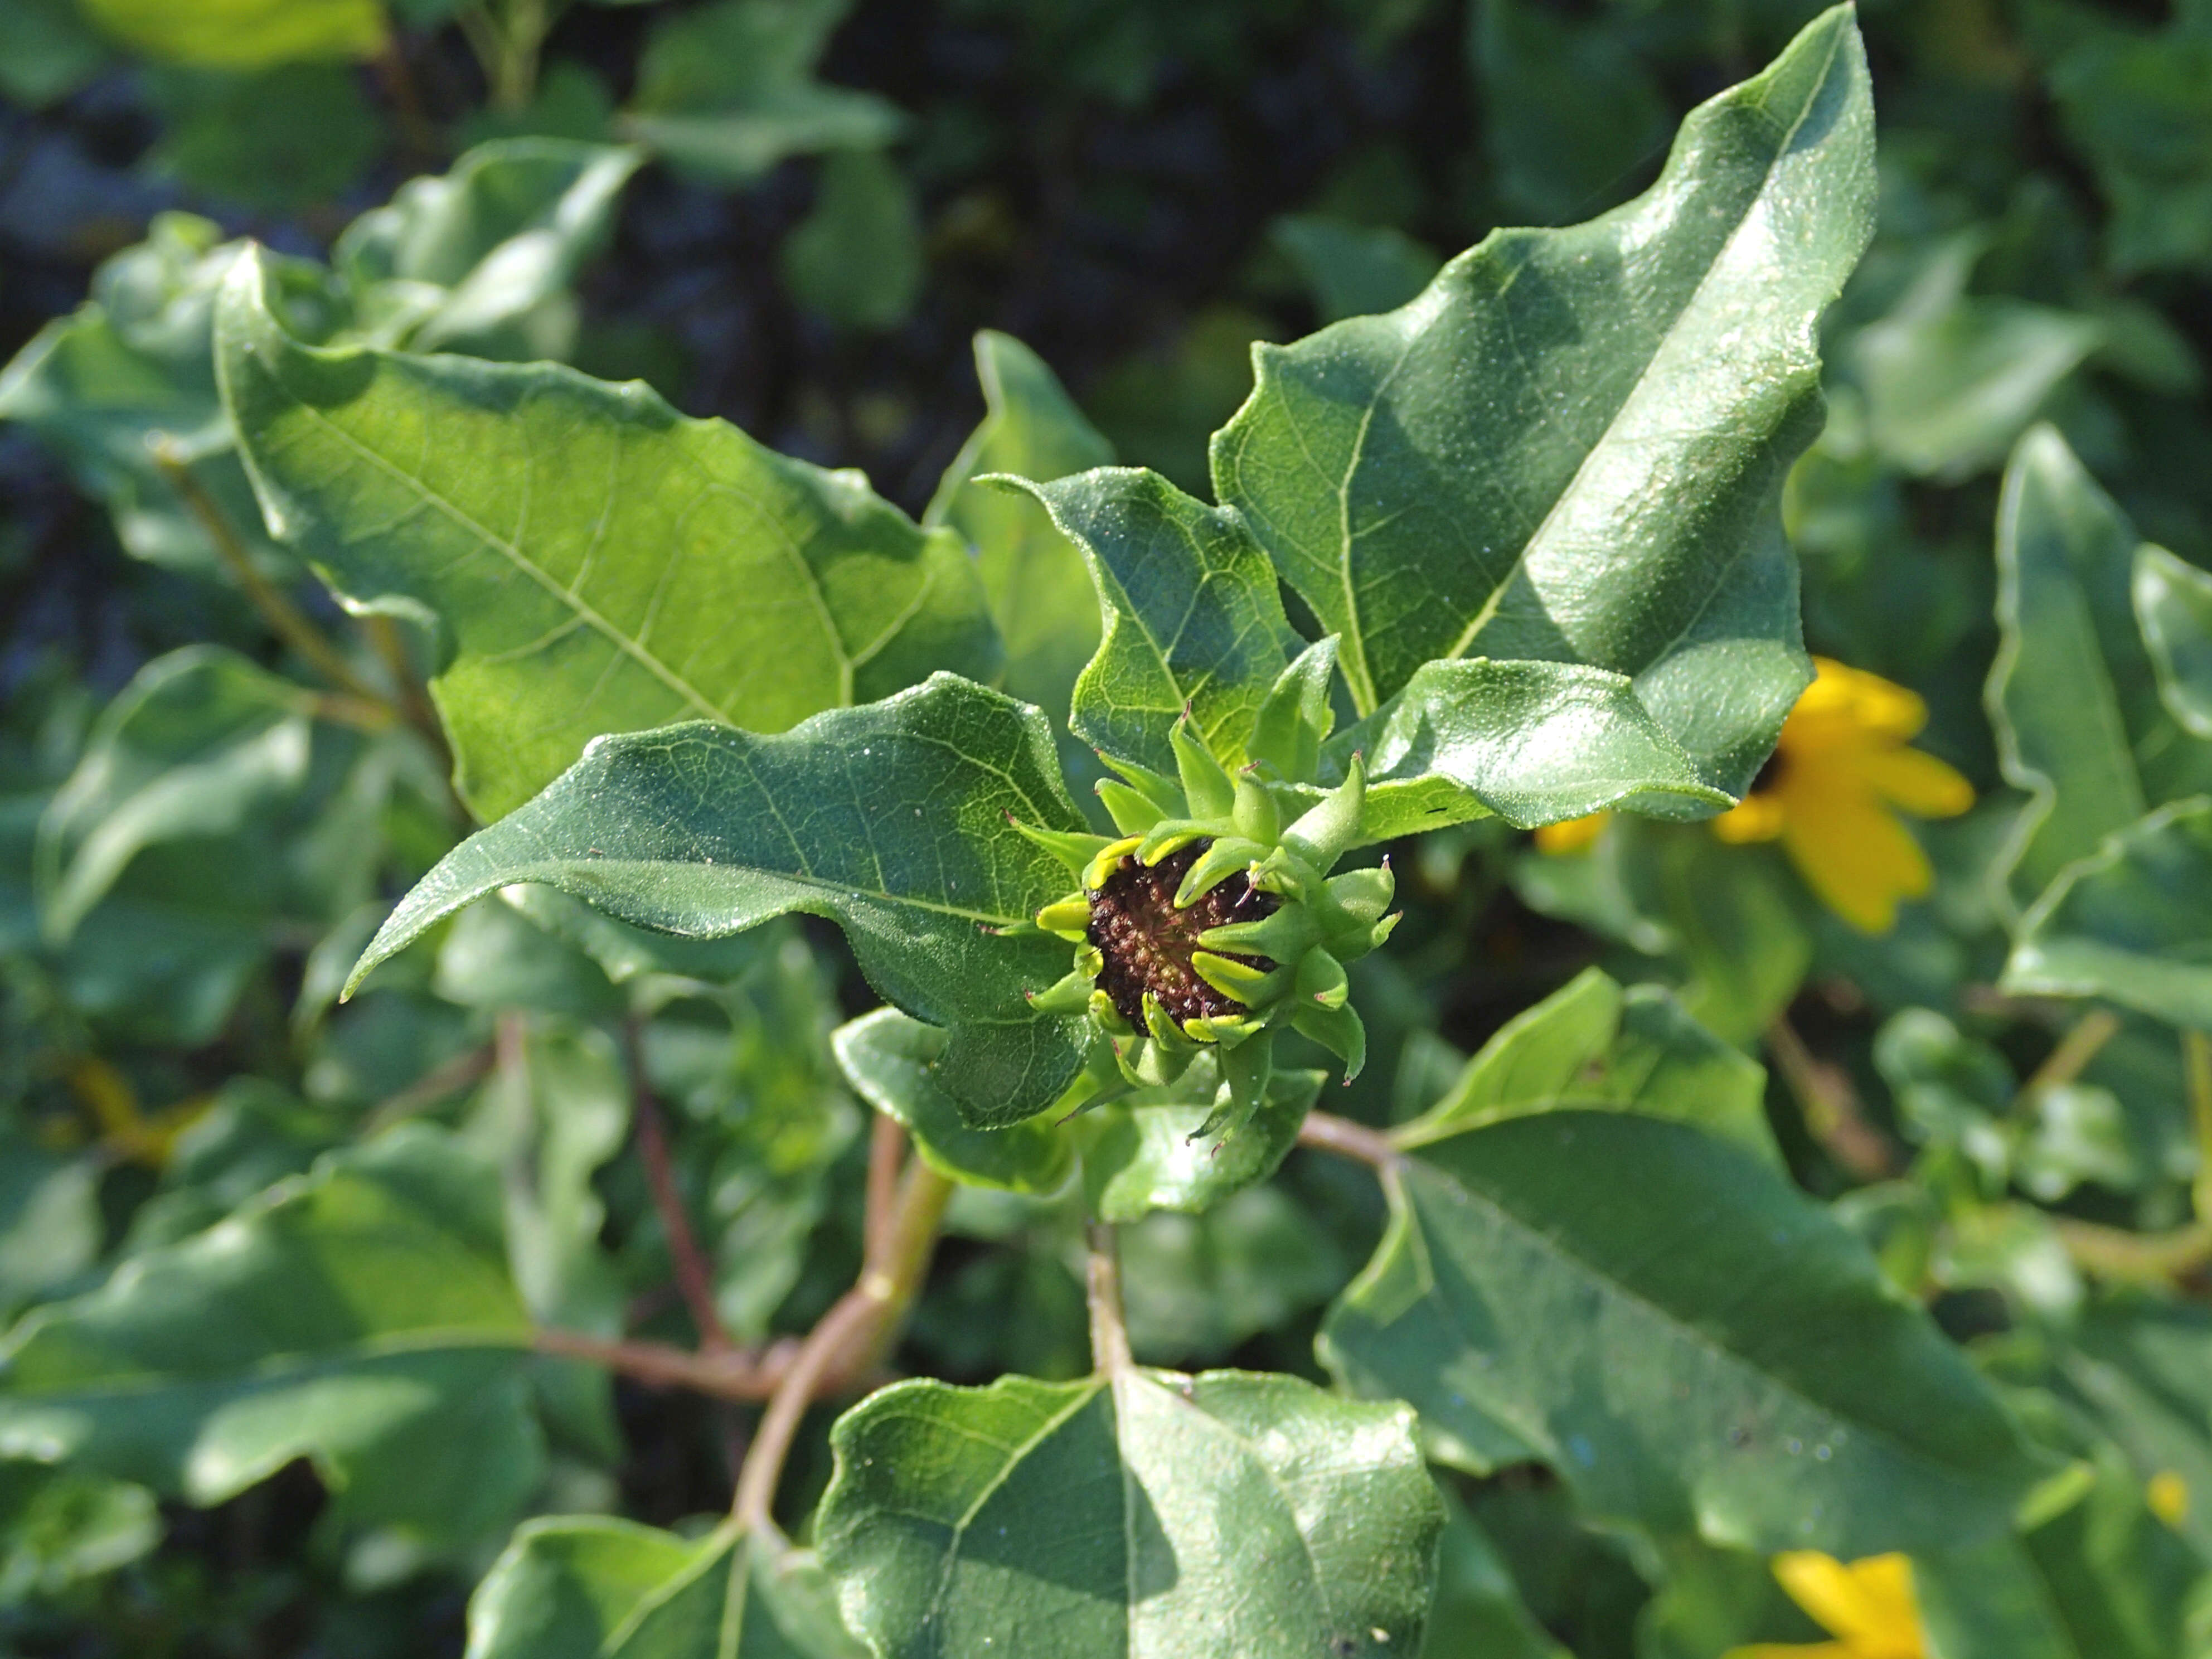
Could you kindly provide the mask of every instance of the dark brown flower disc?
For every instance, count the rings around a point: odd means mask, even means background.
[[[1237,1014],[1244,1006],[1204,981],[1190,963],[1202,933],[1218,926],[1259,921],[1279,908],[1276,896],[1253,889],[1242,870],[1226,877],[1186,909],[1175,907],[1174,898],[1186,872],[1212,842],[1201,840],[1146,867],[1130,857],[1091,894],[1088,939],[1105,958],[1096,984],[1106,992],[1118,1012],[1140,1031],[1144,1030],[1142,999],[1149,990],[1175,1021]],[[1267,958],[1239,953],[1215,952],[1264,969],[1273,965]]]

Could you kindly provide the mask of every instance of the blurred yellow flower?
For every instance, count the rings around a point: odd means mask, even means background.
[[[2173,1470],[2163,1470],[2154,1474],[2148,1483],[2145,1497],[2148,1506],[2156,1517],[2170,1528],[2179,1529],[2186,1520],[2190,1507],[2190,1492],[2185,1480]]]
[[[1819,1644],[1761,1644],[1734,1649],[1726,1659],[1928,1659],[1908,1558],[1893,1553],[1845,1564],[1820,1552],[1788,1552],[1773,1559],[1772,1570],[1785,1592],[1838,1639]]]
[[[1926,706],[1917,695],[1881,678],[1824,658],[1814,658],[1817,674],[1784,722],[1774,755],[1737,807],[1711,821],[1714,834],[1735,844],[1778,839],[1803,879],[1826,906],[1863,932],[1882,933],[1893,926],[1899,902],[1927,894],[1934,876],[1925,854],[1898,814],[1940,818],[1964,812],[1974,799],[1971,784],[1947,763],[1905,745],[1926,724]],[[1575,852],[1595,838],[1607,815],[1597,814],[1538,830],[1535,842],[1546,853]]]

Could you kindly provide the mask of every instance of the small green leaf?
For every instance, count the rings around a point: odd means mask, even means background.
[[[1064,1128],[1040,1118],[1000,1129],[979,1130],[967,1126],[956,1103],[939,1087],[931,1069],[945,1047],[946,1033],[886,1007],[840,1027],[833,1040],[839,1065],[855,1090],[872,1105],[908,1129],[921,1156],[941,1174],[965,1184],[1047,1195],[1063,1187],[1073,1167],[1073,1139]]]
[[[1370,843],[1492,814],[1524,828],[1620,805],[1661,817],[1702,816],[1732,804],[1732,798],[1703,782],[1698,765],[1655,719],[1627,676],[1576,664],[1478,659],[1425,664],[1385,709],[1330,740],[1323,777],[1340,776],[1353,751],[1367,754],[1370,781],[1359,838]]]
[[[844,1415],[831,1432],[837,1465],[817,1519],[818,1546],[848,1621],[878,1656],[967,1659],[1031,1650],[1045,1638],[1055,1659],[1120,1659],[1138,1650],[1167,1659],[1235,1654],[1244,1659],[1415,1654],[1419,1648],[1443,1513],[1402,1407],[1339,1401],[1296,1378],[1224,1371],[1192,1376],[1133,1370],[1060,1385],[1012,1376],[981,1390],[918,1381],[887,1388]]]
[[[1291,215],[1277,219],[1270,228],[1270,239],[1293,266],[1309,289],[1322,323],[1392,310],[1414,298],[1435,275],[1442,262],[1433,251],[1400,231],[1389,228],[1358,225],[1318,215]]]
[[[66,1469],[56,1470],[21,1464],[0,1464],[0,1607],[15,1615],[23,1601],[58,1597],[69,1589],[141,1559],[161,1542],[163,1522],[153,1494],[138,1486]]]
[[[1814,21],[1771,69],[1691,114],[1658,185],[1613,214],[1567,231],[1501,231],[1451,263],[1422,296],[1389,316],[1340,322],[1294,347],[1257,350],[1258,387],[1213,445],[1214,482],[1328,631],[1341,635],[1340,660],[1356,707],[1369,713],[1401,691],[1426,661],[1472,655],[1583,665],[1629,676],[1655,721],[1694,758],[1702,784],[1740,794],[1763,759],[1808,673],[1798,640],[1795,568],[1775,512],[1784,473],[1821,424],[1813,326],[1865,245],[1874,198],[1872,119],[1862,50],[1850,10],[1838,7]]]
[[[53,942],[65,941],[142,851],[161,842],[220,836],[241,826],[304,783],[309,761],[311,697],[302,689],[222,647],[192,645],[149,663],[103,713],[73,774],[52,799],[40,821],[37,854],[45,933]]]
[[[520,1528],[471,1598],[469,1659],[862,1659],[866,1650],[842,1628],[828,1585],[809,1552],[745,1536],[727,1524],[696,1540],[611,1517],[576,1516],[534,1520]]]
[[[354,605],[434,616],[446,629],[454,653],[432,685],[457,755],[457,786],[487,818],[511,810],[561,774],[592,736],[699,717],[775,732],[822,708],[887,695],[945,665],[988,675],[999,654],[978,582],[957,537],[922,532],[851,473],[830,473],[768,451],[723,422],[684,420],[642,385],[609,386],[551,365],[514,366],[301,346],[268,310],[258,258],[239,260],[221,300],[217,346],[225,396],[267,516]]]
[[[111,54],[107,45],[90,27],[74,0],[20,0],[0,11],[0,93],[16,104],[32,109],[43,108],[73,93],[99,72]]]
[[[1393,1220],[1378,1255],[1331,1312],[1319,1342],[1324,1363],[1358,1392],[1412,1400],[1439,1455],[1480,1468],[1535,1456],[1553,1466],[1590,1516],[1762,1551],[1810,1547],[1849,1558],[1893,1548],[1953,1544],[1999,1530],[2039,1470],[2017,1431],[1966,1362],[1917,1309],[1894,1299],[1858,1241],[1755,1157],[1686,1126],[1628,1113],[1555,1112],[1496,1123],[1420,1148],[1393,1179]]]
[[[2008,991],[2026,994],[2102,997],[2183,1026],[2212,1030],[2212,800],[2199,797],[2163,807],[2107,837],[2097,851],[2065,867],[2022,921],[2000,983]]]
[[[343,61],[373,57],[386,46],[389,27],[379,0],[79,0],[83,9],[100,27],[138,52],[164,61],[230,70],[254,70],[287,63]]]
[[[1158,1208],[1194,1214],[1273,1175],[1296,1141],[1299,1128],[1317,1098],[1326,1074],[1317,1071],[1276,1071],[1270,1075],[1264,1100],[1255,1115],[1224,1140],[1199,1133],[1215,1108],[1218,1070],[1211,1056],[1201,1054],[1180,1082],[1171,1089],[1142,1092],[1085,1115],[1073,1127],[1082,1141],[1084,1180],[1092,1212],[1102,1221],[1130,1223]],[[1154,1093],[1175,1097],[1178,1104],[1148,1098]]]
[[[1066,973],[1066,945],[1048,935],[1003,936],[1067,890],[1066,866],[1012,829],[1007,817],[1052,830],[1082,828],[1059,780],[1049,734],[1038,711],[947,674],[912,690],[862,708],[829,711],[781,735],[763,737],[699,723],[597,740],[576,765],[535,799],[449,854],[400,904],[362,957],[349,985],[448,915],[509,883],[540,883],[585,899],[622,921],[694,938],[725,937],[791,912],[823,915],[845,927],[863,970],[879,994],[924,1022],[952,1029],[936,1075],[974,1127],[1001,1126],[1035,1114],[1060,1093],[1080,1062],[1080,1021],[1033,1015],[1024,1000]]]
[[[1103,639],[1074,686],[1070,726],[1077,734],[1107,753],[1170,775],[1177,769],[1169,733],[1188,707],[1207,747],[1226,768],[1242,765],[1256,713],[1285,665],[1293,637],[1283,613],[1273,569],[1235,512],[1206,507],[1148,469],[1101,468],[1054,482],[1007,479],[1042,501],[1059,529],[1082,551],[1091,569],[1103,619]]]
[[[2133,605],[2167,712],[2192,738],[2212,738],[2212,574],[2160,548],[2147,544],[2136,550],[2131,585]]]
[[[267,214],[295,214],[348,194],[381,154],[388,136],[359,76],[349,65],[292,62],[242,75],[222,70],[179,67],[152,69],[144,78],[150,100],[162,118],[162,135],[145,157],[149,171],[172,176],[205,197],[247,205]]]
[[[2056,430],[2043,425],[2023,437],[2007,470],[1997,526],[1999,647],[1985,693],[2005,778],[2032,796],[1998,860],[2023,905],[2045,890],[2064,866],[2093,854],[2105,837],[2138,821],[2148,808],[2212,786],[2212,747],[2186,739],[2166,710],[2130,592],[2140,542],[2130,522],[2089,477]]]
[[[356,295],[356,316],[350,332],[366,343],[422,352],[446,350],[494,359],[567,358],[574,346],[577,308],[569,290],[582,264],[598,252],[610,232],[618,197],[643,158],[638,150],[546,138],[522,138],[486,143],[463,155],[446,174],[418,178],[402,186],[389,204],[363,215],[349,226],[333,251],[333,264]]]
[[[1668,107],[1618,21],[1564,15],[1534,0],[1482,0],[1470,10],[1467,37],[1469,61],[1481,88],[1485,149],[1509,211],[1556,224],[1606,204],[1648,168],[1665,140]]]
[[[787,156],[830,150],[878,149],[896,138],[906,120],[899,108],[874,95],[823,84],[814,79],[814,68],[851,0],[721,0],[720,3],[659,17],[640,58],[635,105],[622,124],[629,135],[658,150],[673,164],[712,181],[731,185],[750,184]]]
[[[1006,652],[1005,689],[1065,724],[1074,681],[1097,647],[1101,628],[1098,602],[1081,555],[1055,527],[1040,503],[975,482],[984,474],[1000,473],[1046,482],[1113,463],[1113,448],[1076,407],[1047,364],[1011,336],[988,330],[976,333],[973,349],[988,412],[942,478],[921,522],[927,528],[950,525],[969,541]]]
[[[815,207],[792,231],[779,252],[784,278],[799,303],[835,324],[858,329],[885,331],[905,320],[919,298],[925,271],[919,211],[912,186],[899,168],[879,149],[834,152],[823,161]]]
[[[447,1134],[422,1126],[404,1126],[374,1142],[325,1159],[309,1176],[281,1183],[206,1233],[139,1255],[99,1291],[33,1312],[0,1347],[0,1457],[58,1463],[136,1481],[200,1505],[223,1502],[303,1455],[317,1465],[350,1526],[385,1526],[428,1546],[470,1545],[508,1521],[544,1475],[544,1441],[529,1403],[531,1326],[502,1255],[495,1177]]]
[[[1779,1170],[1783,1162],[1765,1116],[1765,1068],[1696,1023],[1671,993],[1656,985],[1624,988],[1599,969],[1591,967],[1559,991],[1510,1021],[1468,1063],[1448,1093],[1425,1113],[1395,1133],[1401,1146],[1414,1147],[1504,1118],[1565,1109],[1623,1109],[1683,1121],[1736,1142]]]

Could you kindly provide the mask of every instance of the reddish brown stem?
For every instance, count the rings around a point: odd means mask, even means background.
[[[906,1138],[902,1126],[887,1115],[878,1113],[872,1127],[866,1182],[864,1237],[864,1251],[870,1259],[880,1255],[884,1231],[890,1224],[897,1194],[899,1176],[904,1158]]]
[[[1347,1119],[1317,1111],[1309,1112],[1297,1137],[1301,1145],[1362,1162],[1382,1172],[1395,1168],[1403,1161],[1403,1153],[1387,1134]]]
[[[669,1245],[677,1285],[696,1328],[702,1350],[710,1354],[728,1351],[733,1346],[720,1322],[714,1301],[713,1271],[694,1231],[677,1180],[663,1115],[645,1070],[637,1021],[633,1018],[624,1024],[624,1053],[632,1095],[635,1144],[654,1206]]]

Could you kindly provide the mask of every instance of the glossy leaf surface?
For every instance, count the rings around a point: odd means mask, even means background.
[[[1813,325],[1856,261],[1868,234],[1873,192],[1871,112],[1860,44],[1849,12],[1838,9],[1816,20],[1771,69],[1692,113],[1654,190],[1613,214],[1569,231],[1503,231],[1451,263],[1422,297],[1387,317],[1344,321],[1289,349],[1260,349],[1255,394],[1213,445],[1214,481],[1327,629],[1343,635],[1342,664],[1357,706],[1370,710],[1401,691],[1426,660],[1473,654],[1589,665],[1629,675],[1655,719],[1696,757],[1705,781],[1735,793],[1746,784],[1806,678],[1796,636],[1795,569],[1776,518],[1782,474],[1820,425]]]
[[[510,811],[565,769],[592,737],[696,717],[776,732],[823,708],[885,696],[944,665],[988,675],[998,654],[978,582],[955,538],[924,533],[851,474],[828,472],[766,450],[725,422],[684,420],[643,386],[610,386],[550,365],[522,367],[301,346],[267,309],[258,261],[240,261],[223,294],[218,343],[225,394],[268,519],[355,605],[434,616],[451,642],[452,658],[431,686],[457,755],[457,786],[486,818]]]
[[[1080,1055],[1071,1019],[1034,1016],[1024,1000],[1066,972],[1066,946],[1048,935],[1000,936],[1066,892],[1066,868],[1009,826],[1007,817],[1058,830],[1082,826],[1060,782],[1049,735],[1037,711],[945,674],[907,693],[860,708],[830,711],[782,735],[763,737],[697,723],[596,742],[577,765],[533,801],[457,848],[410,892],[362,957],[352,982],[446,916],[509,883],[553,886],[630,923],[695,938],[727,936],[793,911],[825,916],[842,925],[876,990],[916,1018],[953,1031],[936,1074],[976,1127],[1017,1121],[1046,1105],[1071,1079]]]
[[[1125,1655],[1361,1656],[1418,1652],[1443,1515],[1402,1407],[1339,1401],[1297,1379],[1222,1371],[1193,1377],[1134,1370],[1060,1385],[1011,1376],[984,1390],[918,1381],[886,1389],[843,1416],[832,1431],[838,1464],[817,1522],[818,1546],[848,1623],[880,1656],[977,1656],[1046,1648],[1062,1659]]]
[[[1422,1147],[1398,1171],[1390,1230],[1373,1261],[1333,1310],[1320,1340],[1323,1359],[1358,1392],[1411,1400],[1443,1455],[1479,1468],[1535,1456],[1553,1466],[1590,1514],[1763,1551],[1812,1547],[1849,1558],[1920,1542],[1948,1544],[2000,1528],[2038,1468],[1991,1394],[1923,1315],[1893,1298],[1858,1241],[1751,1155],[1689,1127],[1626,1113],[1557,1112],[1498,1123]]]

